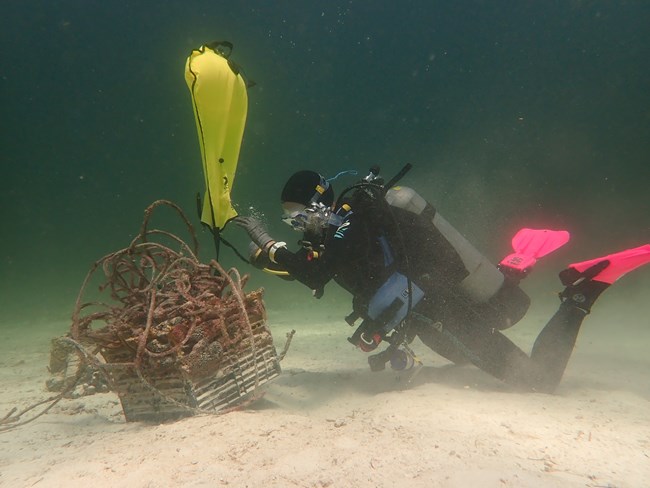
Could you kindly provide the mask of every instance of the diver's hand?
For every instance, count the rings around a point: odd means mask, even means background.
[[[263,250],[267,250],[270,244],[271,244],[275,241],[267,232],[263,224],[258,220],[252,217],[242,216],[238,216],[233,219],[234,223],[245,229],[254,243]]]

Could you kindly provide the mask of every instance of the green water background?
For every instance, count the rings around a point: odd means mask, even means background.
[[[66,322],[86,271],[97,258],[127,245],[138,230],[144,208],[157,198],[169,199],[184,207],[197,226],[194,195],[203,185],[200,156],[189,94],[183,78],[184,60],[192,48],[219,38],[234,42],[233,58],[257,84],[249,93],[249,115],[233,197],[242,214],[253,208],[265,215],[271,233],[291,243],[298,237],[280,223],[278,199],[283,182],[295,169],[314,168],[329,176],[347,168],[364,172],[376,163],[390,176],[409,161],[415,167],[402,183],[414,187],[495,261],[508,251],[509,238],[521,225],[571,229],[573,243],[549,261],[550,268],[650,241],[650,169],[650,3],[643,1],[475,1],[429,2],[421,1],[235,2],[5,1],[1,6],[0,24],[2,129],[0,135],[2,233],[0,239],[0,327]],[[268,308],[273,311],[314,307],[308,290],[254,272],[252,286],[266,286]],[[348,299],[330,284],[324,306],[333,320],[346,314]],[[248,243],[242,231],[228,227],[224,234],[242,249]],[[170,212],[157,216],[157,226],[178,229]],[[211,239],[202,233],[202,259],[214,257]],[[249,271],[227,250],[222,250],[222,263]],[[647,273],[630,276],[627,286],[647,287]]]

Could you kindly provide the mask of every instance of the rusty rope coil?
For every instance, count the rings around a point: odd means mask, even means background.
[[[34,420],[47,412],[74,389],[82,378],[85,366],[89,366],[102,373],[113,390],[117,391],[111,373],[125,368],[133,370],[144,386],[165,400],[194,413],[215,413],[215,411],[182,403],[159,390],[147,377],[147,371],[159,368],[175,368],[191,381],[197,381],[246,357],[253,365],[254,387],[247,399],[230,408],[219,410],[221,414],[243,406],[257,399],[260,376],[256,356],[257,350],[274,344],[266,325],[266,313],[262,299],[262,289],[244,294],[243,289],[248,277],[240,275],[235,268],[225,271],[215,259],[204,265],[198,259],[198,241],[193,227],[181,209],[175,203],[159,199],[146,208],[139,233],[126,248],[109,254],[94,263],[84,279],[76,301],[69,335],[58,339],[59,344],[69,348],[80,360],[79,368],[60,394],[31,406],[16,414],[15,408],[0,420],[0,432],[4,432]],[[149,221],[154,210],[161,206],[170,207],[178,214],[191,236],[191,246],[171,232],[149,228]],[[99,269],[104,274],[99,289],[100,295],[109,295],[110,301],[84,301]],[[28,420],[18,422],[23,414],[44,403],[50,404],[42,411]],[[291,341],[293,330],[287,337],[283,357]]]
[[[214,370],[216,362],[228,361],[228,357],[219,353],[231,346],[245,347],[255,359],[257,345],[252,323],[266,319],[260,291],[245,294],[242,289],[248,277],[242,277],[234,267],[226,272],[216,260],[204,265],[198,259],[198,243],[193,227],[180,208],[170,201],[159,200],[147,207],[140,231],[127,248],[108,254],[95,263],[87,274],[76,301],[70,334],[72,340],[84,344],[90,343],[98,345],[104,352],[116,349],[131,351],[127,361],[94,364],[103,369],[131,367],[141,380],[147,383],[143,370],[146,366],[178,364],[188,376],[195,378],[205,375]],[[193,239],[191,246],[175,235],[158,229],[149,229],[149,221],[154,209],[160,206],[169,206],[178,213]],[[110,294],[111,303],[95,302],[83,302],[89,283],[100,268],[106,278],[100,287],[100,292]],[[178,246],[178,251],[153,239],[165,238]],[[255,371],[255,389],[260,385],[257,363],[253,360]],[[104,324],[100,329],[92,326],[97,322]],[[152,384],[146,385],[164,397]]]

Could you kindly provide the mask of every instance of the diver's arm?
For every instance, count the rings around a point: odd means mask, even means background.
[[[266,272],[284,280],[293,281],[294,279],[289,273],[289,272],[279,265],[271,261],[268,254],[268,250],[276,241],[271,241],[265,252],[254,242],[249,243],[249,262],[255,267]]]
[[[313,259],[313,253],[309,253],[304,249],[295,253],[288,250],[284,242],[275,241],[267,232],[263,224],[258,220],[252,217],[238,216],[232,221],[247,231],[257,249],[251,249],[255,254],[255,258],[250,261],[255,265],[256,260],[263,261],[267,256],[274,265],[278,265],[279,269],[285,270],[294,278],[314,290],[320,290],[332,278],[332,274],[324,259]]]
[[[313,290],[321,289],[332,277],[331,272],[324,259],[316,259],[310,258],[310,253],[303,249],[295,253],[291,252],[285,246],[280,246],[273,252],[272,260],[282,268],[289,272],[291,276]]]

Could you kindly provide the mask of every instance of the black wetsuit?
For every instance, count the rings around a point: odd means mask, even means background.
[[[459,284],[468,274],[459,256],[451,245],[431,222],[436,210],[429,205],[420,216],[399,208],[391,207],[389,216],[368,198],[361,196],[348,201],[352,211],[340,206],[335,211],[344,219],[337,225],[329,225],[324,238],[324,250],[316,260],[306,248],[294,253],[282,247],[275,254],[275,261],[296,279],[314,290],[320,290],[332,279],[353,295],[353,310],[365,318],[369,301],[391,274],[397,271],[406,275],[424,291],[425,296],[414,308],[408,326],[410,332],[417,335],[431,349],[455,363],[471,362],[488,373],[511,384],[548,392],[552,391],[560,381],[574,346],[578,331],[586,312],[567,302],[563,303],[538,337],[530,357],[499,331],[516,323],[525,313],[529,304],[528,296],[514,283],[506,279],[498,293],[486,303],[475,303],[459,290]],[[392,263],[387,263],[386,241],[394,258]]]

